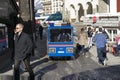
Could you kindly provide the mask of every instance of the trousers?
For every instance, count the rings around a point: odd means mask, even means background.
[[[97,53],[98,55],[97,56],[99,60],[99,62],[103,62],[107,56],[106,55],[106,47],[100,47],[102,48],[97,48]]]
[[[20,62],[21,64],[22,60],[15,60],[14,63],[14,80],[20,80],[20,68],[19,70],[20,67]],[[23,60],[24,63],[27,71],[29,72],[29,80],[34,80],[34,74],[32,68],[30,66],[30,58],[27,58]]]

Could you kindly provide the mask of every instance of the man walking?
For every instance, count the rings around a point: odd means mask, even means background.
[[[37,23],[36,26],[36,36],[41,38],[39,39],[42,40],[43,36],[43,28],[41,24]]]
[[[94,38],[95,44],[97,48],[97,52],[98,56],[97,55],[98,59],[98,62],[103,65],[104,65],[104,61],[106,58],[106,48],[107,42],[106,37],[102,32],[102,28],[99,28],[99,32],[95,34]]]
[[[30,66],[30,62],[29,64],[30,58],[30,57],[32,50],[33,45],[31,40],[28,34],[24,33],[23,31],[24,25],[20,23],[16,25],[15,34],[14,41],[15,47],[14,51],[15,49],[14,53],[15,51],[14,58],[14,80],[20,80],[20,73],[19,69],[21,61],[22,62],[24,62],[26,68],[29,73],[30,79],[28,80],[34,80],[34,74],[32,68]]]
[[[92,27],[89,27],[87,32],[88,36],[88,47],[91,48],[92,46],[92,38],[93,32],[91,28]]]

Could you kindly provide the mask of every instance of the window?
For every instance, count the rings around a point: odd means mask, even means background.
[[[115,41],[115,37],[117,34],[117,30],[113,29],[115,30],[110,29],[108,30],[109,36],[113,43]]]
[[[113,41],[115,41],[115,37],[117,34],[117,30],[113,30]]]
[[[58,7],[58,3],[56,3],[56,7]]]
[[[8,42],[7,37],[7,33],[6,35],[7,31],[7,28],[4,26],[0,26],[0,52],[1,52],[8,47],[8,45],[7,40]]]
[[[71,33],[71,29],[51,29],[50,32],[50,42],[70,42],[72,40],[71,37],[72,36]]]

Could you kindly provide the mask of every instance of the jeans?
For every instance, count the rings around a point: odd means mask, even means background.
[[[98,61],[102,63],[104,63],[102,62],[106,59],[104,58],[107,58],[106,53],[106,47],[100,47],[102,48],[97,48],[98,57],[97,55],[98,59]]]
[[[115,48],[116,55],[120,54],[119,53],[120,47],[120,45],[116,45],[118,46]]]
[[[81,48],[82,54],[85,54],[85,45],[81,45]]]
[[[14,80],[20,80],[20,71],[19,70],[20,64],[22,60],[15,60],[14,65]],[[30,61],[29,63],[30,59],[31,58],[27,58],[23,60],[24,63],[26,68],[29,73],[30,78],[29,76],[30,79],[28,80],[34,80],[34,74],[32,68],[30,66]]]

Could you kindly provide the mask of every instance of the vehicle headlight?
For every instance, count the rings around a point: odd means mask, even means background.
[[[67,48],[67,53],[73,53],[73,48]]]
[[[54,48],[49,48],[49,53],[55,53],[56,51],[56,49]]]

